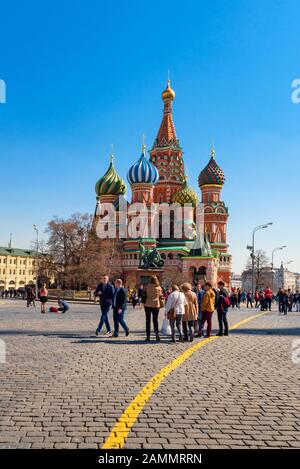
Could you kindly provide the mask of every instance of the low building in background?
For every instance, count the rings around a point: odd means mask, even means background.
[[[269,267],[263,268],[258,278],[256,277],[255,284],[257,288],[262,289],[268,286],[276,293],[279,288],[290,289],[293,291],[300,289],[300,274],[289,271],[282,263],[281,266],[282,267],[273,269],[273,270]],[[242,274],[242,289],[247,291],[252,289],[252,270],[245,270]]]
[[[242,289],[242,276],[237,274],[232,274],[231,279],[231,287],[234,288],[238,289]]]
[[[34,285],[36,277],[36,251],[32,250],[21,249],[10,247],[0,247],[0,291],[5,290],[12,290],[21,288],[25,288],[25,286],[30,284]]]

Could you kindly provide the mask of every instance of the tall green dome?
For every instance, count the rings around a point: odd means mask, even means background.
[[[108,169],[104,175],[98,181],[95,186],[95,190],[97,197],[104,195],[124,195],[126,192],[126,187],[125,182],[117,173],[114,166],[113,160],[113,156],[111,154],[110,159],[110,163]]]
[[[188,204],[192,204],[194,208],[197,205],[199,201],[198,197],[196,193],[192,188],[188,186],[187,182],[187,178],[185,178],[184,183],[181,189],[173,195],[173,202],[178,203],[181,205]]]

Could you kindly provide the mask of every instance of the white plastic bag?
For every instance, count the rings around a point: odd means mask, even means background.
[[[171,334],[171,330],[169,322],[169,320],[165,318],[163,321],[162,326],[161,332],[163,335],[170,336]]]

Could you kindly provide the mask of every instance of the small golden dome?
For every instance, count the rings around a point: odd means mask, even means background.
[[[173,100],[175,98],[175,94],[174,90],[170,87],[170,80],[168,80],[167,88],[162,92],[162,100],[169,99]]]

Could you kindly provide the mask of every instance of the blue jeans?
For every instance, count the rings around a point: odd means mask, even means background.
[[[100,333],[105,322],[105,324],[107,331],[108,332],[112,331],[111,330],[110,324],[108,318],[108,314],[110,309],[110,305],[102,305],[101,308],[101,317],[97,330]]]
[[[129,329],[124,319],[125,314],[125,310],[122,311],[122,313],[118,313],[118,310],[114,308],[113,312],[114,328],[114,336],[117,337],[118,337],[119,333],[119,324],[120,324],[126,333],[127,331],[128,333]]]
[[[218,309],[217,312],[218,316],[219,330],[219,334],[223,334],[224,332],[227,336],[228,334],[228,325],[227,316],[228,310],[227,308],[223,311]]]

